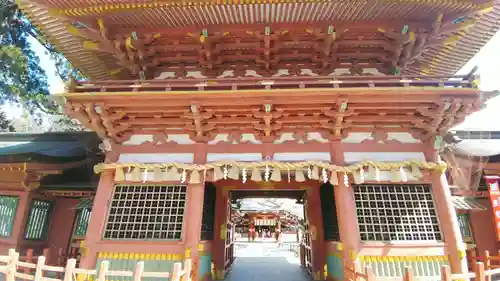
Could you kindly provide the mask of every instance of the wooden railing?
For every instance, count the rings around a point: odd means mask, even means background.
[[[466,88],[474,88],[473,77],[472,73],[467,75],[441,76],[426,76],[416,75],[394,76],[311,76],[289,77],[253,77],[237,78],[191,79],[125,80],[93,81],[76,81],[71,84],[69,90],[71,92],[116,92],[131,91],[135,92],[170,91],[237,90],[262,89],[292,89],[315,88],[350,88],[373,87],[408,87],[412,86],[427,87],[443,87]]]
[[[471,251],[469,256],[468,257],[468,264],[472,266],[470,267],[472,271],[475,271],[475,266],[477,262],[483,262],[486,270],[495,269],[496,269],[500,268],[500,252],[499,250],[498,256],[494,256],[490,255],[489,251],[486,250],[483,256],[477,256],[475,251]]]
[[[474,267],[476,271],[463,274],[451,274],[450,266],[446,265],[441,267],[441,276],[415,276],[411,267],[406,267],[404,277],[379,277],[375,276],[371,267],[367,266],[364,268],[364,272],[359,272],[348,267],[345,267],[345,280],[354,281],[409,281],[428,281],[437,280],[444,281],[463,280],[486,281],[491,281],[493,276],[500,276],[500,268],[485,270],[485,264],[481,262],[476,262]]]
[[[5,281],[19,281],[19,279],[39,281],[73,281],[77,275],[83,275],[88,277],[93,276],[92,280],[97,281],[106,281],[110,277],[118,278],[123,277],[130,277],[135,281],[140,281],[144,278],[159,278],[168,279],[172,281],[191,281],[191,270],[192,266],[190,258],[184,261],[184,269],[182,263],[174,263],[173,267],[171,272],[144,272],[144,262],[137,262],[136,266],[134,271],[125,271],[109,270],[109,262],[105,261],[101,262],[99,270],[84,269],[76,268],[76,259],[68,259],[65,267],[51,266],[45,264],[46,259],[45,256],[39,256],[36,263],[26,262],[19,260],[20,256],[15,250],[10,250],[8,256],[0,256],[0,263],[4,263],[0,267],[0,272],[6,275]],[[49,272],[61,273],[62,277],[50,278],[45,276]],[[18,271],[19,267],[24,268],[22,273]]]
[[[65,265],[67,260],[73,258],[77,260],[77,266],[80,258],[80,255],[78,251],[78,249],[74,248],[71,249],[69,253],[66,253],[63,248],[58,248],[56,252],[54,263],[54,265],[58,265],[60,266]],[[36,262],[38,255],[35,255],[35,250],[31,248],[26,250],[25,255],[20,255],[19,260],[25,262]],[[54,249],[44,248],[42,251],[41,255],[47,257],[51,254]]]

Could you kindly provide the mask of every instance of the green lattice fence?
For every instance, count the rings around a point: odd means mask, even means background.
[[[38,200],[33,200],[31,203],[29,215],[26,227],[25,236],[25,240],[45,240],[47,236],[50,219],[54,203],[52,201]]]
[[[0,196],[0,237],[11,237],[12,229],[15,217],[19,199],[18,197],[8,196]]]
[[[90,209],[85,208],[78,211],[78,213],[76,221],[76,225],[74,233],[74,236],[85,236],[87,229],[91,213]]]

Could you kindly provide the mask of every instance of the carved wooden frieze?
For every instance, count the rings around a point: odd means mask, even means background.
[[[389,132],[409,133],[415,139],[423,141],[429,140],[436,135],[443,135],[454,125],[460,122],[469,114],[479,109],[482,102],[469,99],[455,98],[444,98],[437,101],[418,101],[405,104],[401,99],[391,100],[374,95],[370,97],[370,102],[342,96],[338,96],[332,100],[314,100],[291,98],[277,102],[275,97],[273,101],[260,98],[259,102],[252,100],[241,102],[236,98],[232,99],[233,103],[223,105],[209,100],[191,102],[189,106],[183,104],[175,105],[163,104],[177,102],[179,98],[157,102],[138,100],[137,105],[126,100],[107,100],[94,103],[88,102],[66,102],[65,113],[79,120],[86,127],[97,132],[100,137],[115,143],[127,143],[136,141],[136,135],[149,135],[148,141],[155,145],[174,143],[182,144],[205,143],[246,143],[250,144],[269,143],[286,143],[291,142],[302,143],[336,141],[355,142],[349,134],[354,133],[369,133],[370,139],[377,143],[404,142],[401,135],[388,136]],[[374,104],[374,99],[380,100]]]
[[[384,132],[383,130],[374,132],[365,132],[349,133],[346,137],[342,139],[342,143],[359,143],[390,144],[399,143],[403,144],[414,143],[421,143],[421,141],[410,133],[406,132]],[[175,144],[188,145],[198,143],[193,138],[193,136],[188,134],[156,134],[133,135],[121,144],[125,146],[159,146],[171,144]],[[280,134],[274,139],[273,144],[297,144],[320,143],[327,143],[331,141],[318,132],[299,132],[295,133],[284,133]],[[228,144],[248,144],[257,145],[265,143],[257,138],[254,134],[248,133],[244,134],[234,133],[232,134],[216,134],[207,141],[207,145]]]

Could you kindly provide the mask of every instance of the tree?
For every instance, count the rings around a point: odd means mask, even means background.
[[[25,19],[15,3],[9,0],[0,0],[0,98],[2,103],[9,102],[20,103],[31,112],[44,107],[43,105],[49,93],[46,73],[40,66],[39,61],[28,40],[29,36],[37,35],[38,33],[34,27]]]
[[[47,98],[50,94],[46,74],[39,64],[39,59],[33,50],[29,40],[31,38],[38,40],[47,51],[54,62],[59,76],[64,81],[68,81],[70,74],[79,79],[83,78],[80,72],[72,67],[71,63],[48,42],[43,37],[39,32],[23,15],[14,0],[0,0],[0,105],[7,103],[18,103],[29,113],[28,119],[35,118],[34,124],[40,123],[40,120],[56,114],[55,120],[59,123],[51,127],[53,129],[68,130],[81,129],[77,123],[59,112],[57,105]],[[20,126],[29,130],[33,128],[32,126]]]
[[[15,130],[15,129],[10,120],[8,120],[5,113],[1,111],[0,112],[0,132],[14,132]]]

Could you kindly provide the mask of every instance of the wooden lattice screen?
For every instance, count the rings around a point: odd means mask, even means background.
[[[0,237],[11,237],[12,228],[15,216],[19,198],[10,196],[0,196]]]
[[[182,238],[183,222],[186,199],[186,185],[117,185],[114,192],[111,202],[103,238],[115,240],[120,239],[130,239],[141,240],[146,239],[169,240],[179,240]]]
[[[77,215],[75,228],[74,233],[75,236],[81,237],[85,236],[87,229],[91,213],[91,210],[87,208],[86,208],[79,210]]]

